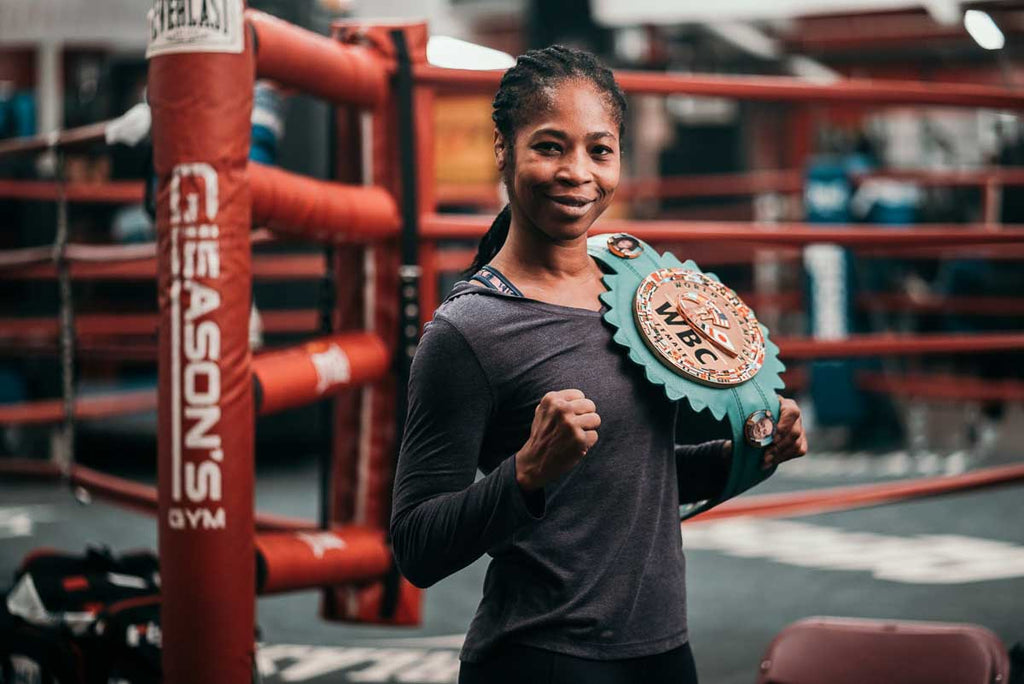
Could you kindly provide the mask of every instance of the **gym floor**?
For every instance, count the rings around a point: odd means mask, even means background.
[[[775,634],[790,622],[813,615],[976,623],[992,629],[1008,648],[1024,638],[1024,498],[1019,485],[857,510],[786,519],[731,519],[684,525],[691,639],[702,681],[711,684],[749,684],[754,681],[762,655]],[[317,591],[258,599],[258,622],[261,629],[260,668],[265,682],[453,682],[457,680],[459,646],[479,599],[486,558],[427,590],[423,626],[417,629],[360,627],[325,623],[319,619]],[[42,545],[79,553],[88,544],[107,544],[117,551],[157,547],[154,520],[98,502],[84,507],[66,490],[52,484],[0,481],[0,587],[6,588],[17,565],[29,551]],[[951,450],[862,454],[812,453],[805,461],[789,463],[755,492],[766,493],[959,472],[963,469],[1021,461],[1024,455],[1024,408],[1014,405],[1005,417],[999,440],[987,458]],[[310,518],[315,516],[316,459],[260,461],[257,480],[257,508],[262,511]],[[153,465],[99,453],[94,440],[83,440],[82,448],[93,453],[92,461],[115,473],[147,481]]]

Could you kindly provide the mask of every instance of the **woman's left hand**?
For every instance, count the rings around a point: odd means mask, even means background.
[[[794,400],[780,396],[780,414],[773,443],[764,450],[762,468],[766,469],[785,461],[804,456],[808,450],[808,443],[802,424],[800,408]]]

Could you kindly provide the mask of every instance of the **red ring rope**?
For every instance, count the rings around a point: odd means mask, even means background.
[[[685,524],[693,524],[731,517],[754,515],[760,517],[788,517],[846,510],[937,496],[957,492],[1014,484],[1024,481],[1024,464],[984,468],[960,475],[923,478],[894,482],[762,495],[746,494],[722,504],[688,520]],[[82,466],[74,466],[71,477],[72,483],[84,487],[98,497],[152,515],[156,507],[156,488],[101,473]],[[0,474],[51,479],[58,479],[61,472],[51,463],[28,459],[1,459]],[[314,530],[318,527],[314,521],[260,513],[256,518],[256,528],[261,531]]]
[[[101,183],[65,183],[63,189],[66,201],[84,203],[136,204],[143,202],[145,193],[144,183],[137,181],[109,181]],[[9,180],[0,179],[0,198],[37,201],[57,201],[61,190],[58,183],[49,181]]]
[[[826,512],[846,510],[997,486],[1024,482],[1024,463],[986,468],[955,476],[942,476],[881,484],[874,484],[755,496],[740,497],[724,503],[690,519],[698,523],[716,519],[739,516],[780,517],[817,514]]]
[[[156,260],[147,244],[147,249],[138,252],[149,252],[150,256],[140,256],[130,259],[116,259],[108,261],[96,261],[92,260],[72,261],[70,268],[71,278],[77,280],[156,280]],[[323,254],[280,254],[266,255],[254,254],[252,264],[253,278],[263,280],[304,280],[321,278],[326,271]],[[25,265],[0,268],[0,280],[48,280],[56,277],[56,267],[48,257]],[[0,261],[5,256],[0,251]],[[111,248],[112,253],[119,248]]]
[[[923,243],[950,245],[1019,244],[1024,241],[1024,227],[1007,225],[993,231],[988,225],[974,226],[960,224],[944,225],[886,226],[886,229],[802,223],[754,224],[748,222],[670,221],[605,219],[594,225],[593,234],[627,232],[650,242],[675,242],[730,241],[793,246],[818,243],[835,243],[853,247],[876,246],[917,246]],[[425,239],[478,239],[485,233],[493,218],[486,216],[469,216],[454,214],[431,214],[423,217],[421,236]]]
[[[710,76],[616,70],[616,80],[625,92],[667,95],[709,96],[753,100],[820,102],[857,102],[876,105],[909,104],[1024,109],[1024,94],[1004,88],[954,83],[924,83],[915,81],[840,79],[833,83],[820,84],[793,77],[760,76],[754,77],[730,76]],[[441,68],[430,65],[418,65],[414,72],[419,84],[466,91],[494,93],[502,76],[502,71],[475,71]]]

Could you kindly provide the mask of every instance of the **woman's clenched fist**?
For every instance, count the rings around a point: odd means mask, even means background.
[[[574,467],[597,441],[598,437],[597,429],[601,422],[594,403],[579,390],[569,389],[546,393],[536,408],[530,435],[526,443],[515,456],[516,478],[522,489],[528,492],[541,488]]]

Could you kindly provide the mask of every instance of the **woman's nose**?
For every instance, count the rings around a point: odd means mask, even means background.
[[[563,182],[574,185],[579,185],[585,183],[593,178],[591,166],[591,160],[584,150],[577,152],[571,152],[563,156],[563,162],[560,166],[556,174],[556,179]]]

